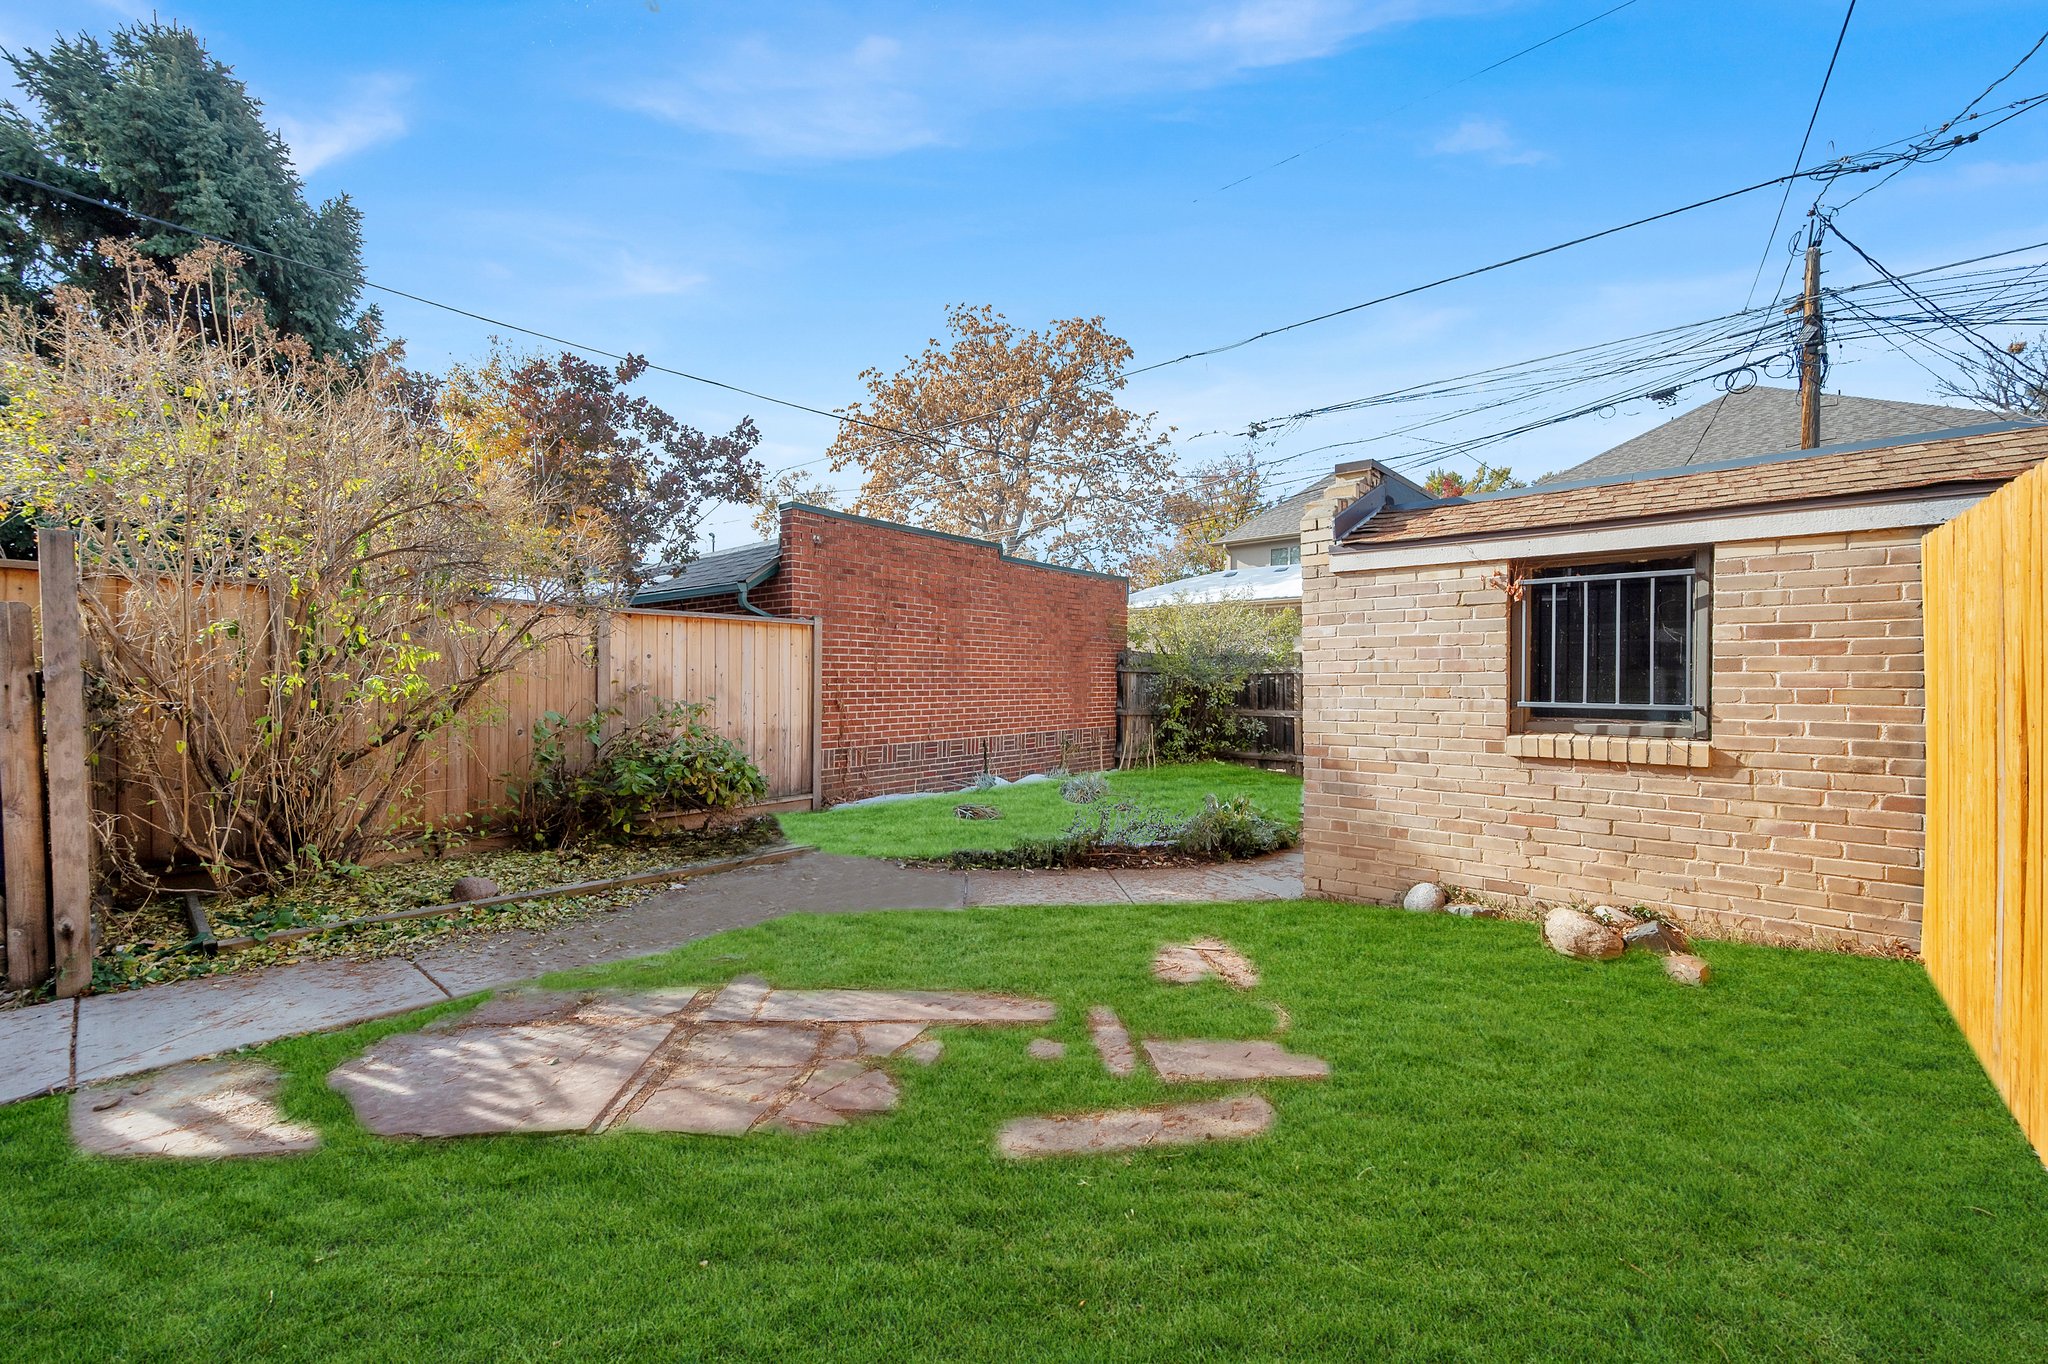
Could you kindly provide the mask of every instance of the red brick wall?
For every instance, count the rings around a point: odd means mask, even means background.
[[[1128,586],[1124,580],[1005,559],[989,544],[792,506],[782,513],[780,567],[749,599],[770,615],[822,617],[823,789],[828,802],[909,791],[959,789],[985,769],[1008,779],[1054,767],[1063,760],[1077,770],[1106,767],[1114,760],[1117,657],[1124,643]],[[738,609],[728,598],[707,609]]]
[[[1684,756],[1675,743],[1557,755],[1521,753],[1509,730],[1510,609],[1498,562],[1332,574],[1321,564],[1307,583],[1305,619],[1306,877],[1309,893],[1389,903],[1417,880],[1436,880],[1519,901],[1647,904],[1699,923],[1793,938],[1870,945],[1919,940],[1925,786],[1919,531],[1907,529],[1715,545],[1712,582],[1711,735]]]

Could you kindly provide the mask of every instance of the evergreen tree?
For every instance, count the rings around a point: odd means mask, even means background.
[[[45,52],[3,53],[35,113],[0,100],[0,168],[318,267],[308,268],[250,254],[239,271],[238,286],[264,301],[273,327],[306,339],[316,353],[360,357],[375,315],[360,310],[360,213],[344,195],[310,206],[281,139],[263,124],[261,107],[229,67],[213,59],[190,28],[150,21],[117,30],[106,45],[89,35],[59,40]],[[93,249],[104,238],[127,239],[148,255],[173,258],[197,247],[201,239],[13,181],[0,179],[0,291],[30,302],[58,284],[73,284],[111,302],[122,279]]]

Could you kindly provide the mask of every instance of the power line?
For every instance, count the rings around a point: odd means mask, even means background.
[[[1802,165],[1823,103],[1856,7],[1856,0],[1850,0],[1794,160],[1795,171]],[[1751,305],[1772,247],[1776,244],[1778,231],[1795,182],[1788,179],[1761,257],[1744,301],[1744,309]]]
[[[369,279],[361,274],[342,271],[245,243],[58,186],[29,175],[0,168],[0,176],[43,191],[290,266],[325,274],[372,290],[594,356],[624,361],[627,355],[484,314]],[[785,399],[711,377],[648,361],[647,368],[656,372],[748,397],[765,403],[916,441],[930,441],[930,437],[789,399]],[[992,455],[998,452],[967,446]]]
[[[1386,111],[1380,117],[1387,119],[1533,53],[1635,4],[1638,0],[1623,0],[1619,4],[1443,85],[1434,88]],[[1344,139],[1354,130],[1347,130],[1218,187],[1211,193],[1222,193],[1291,163]]]
[[[1771,178],[1549,245],[1255,333],[1238,340],[1200,349],[1128,371],[1129,378],[1190,361],[1232,351],[1275,336],[1493,272],[1772,187],[1801,180],[1873,171],[1903,161],[1917,159],[1974,141],[1979,134],[1968,134],[1930,145],[1917,145],[1853,165],[1850,157]],[[2042,94],[2028,101],[2029,107],[2048,98]]]

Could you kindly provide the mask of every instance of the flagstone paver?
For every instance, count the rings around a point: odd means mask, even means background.
[[[271,1066],[247,1060],[185,1064],[141,1077],[90,1087],[72,1096],[69,1127],[75,1144],[88,1153],[105,1156],[191,1158],[249,1157],[292,1154],[315,1149],[320,1139],[316,1128],[287,1121],[275,1103],[280,1077]]]
[[[1258,972],[1249,960],[1228,944],[1216,938],[1204,938],[1188,944],[1166,944],[1155,955],[1152,965],[1153,976],[1163,982],[1174,984],[1195,983],[1213,976],[1238,989],[1252,989],[1260,982]]]
[[[521,1131],[536,1132],[581,1131],[595,1124],[612,1099],[673,1029],[666,1022],[582,1023],[564,1021],[475,1027],[392,1035],[330,1073],[329,1084],[348,1098],[366,1129],[384,1136],[447,1137]]]
[[[1004,1124],[998,1135],[998,1150],[1011,1158],[1100,1153],[1251,1138],[1269,1130],[1275,1117],[1271,1104],[1261,1096],[1248,1094],[1190,1103],[1077,1114],[1019,1118]]]
[[[1036,1038],[1027,1043],[1026,1055],[1032,1059],[1052,1061],[1063,1059],[1066,1054],[1066,1044],[1056,1039],[1044,1038]]]
[[[1184,1083],[1294,1078],[1307,1079],[1328,1077],[1330,1065],[1322,1058],[1290,1052],[1272,1041],[1147,1040],[1143,1044],[1146,1057],[1163,1082]]]
[[[1050,1021],[1055,1007],[1046,1001],[996,994],[948,991],[777,990],[754,979],[723,986],[635,993],[521,992],[497,997],[469,1014],[440,1019],[421,1032],[387,1037],[332,1073],[330,1083],[349,1098],[366,1128],[383,1135],[441,1137],[515,1131],[599,1131],[614,1128],[736,1136],[765,1126],[804,1132],[895,1107],[899,1086],[875,1061],[919,1045],[927,1026],[1008,1025]]]
[[[1136,1056],[1127,1031],[1114,1011],[1106,1006],[1093,1006],[1087,1014],[1091,1038],[1099,1057],[1110,1075],[1121,1078],[1133,1075],[1136,1069]]]

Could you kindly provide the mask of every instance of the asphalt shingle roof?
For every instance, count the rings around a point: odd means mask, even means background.
[[[1315,484],[1256,513],[1244,523],[1219,540],[1225,546],[1264,540],[1299,538],[1302,519],[1310,503],[1327,489],[1331,479],[1326,477]]]
[[[1378,546],[1386,543],[1491,535],[1629,521],[1725,509],[1960,485],[1993,483],[2012,478],[2048,458],[2048,427],[2005,424],[1931,439],[1803,451],[1730,462],[1720,467],[1636,477],[1620,475],[1587,485],[1537,486],[1516,492],[1407,508],[1387,506],[1348,535],[1345,544]]]
[[[1665,470],[1796,449],[1800,443],[1798,391],[1792,389],[1759,386],[1715,399],[1575,466],[1544,476],[1538,483],[1564,482]],[[1821,401],[1821,442],[1823,446],[1918,435],[1982,425],[1997,418],[1981,410],[1823,393]]]
[[[680,567],[666,566],[635,593],[632,600],[635,605],[651,605],[737,591],[741,585],[755,582],[779,562],[779,542],[762,542],[737,547],[695,559]]]

